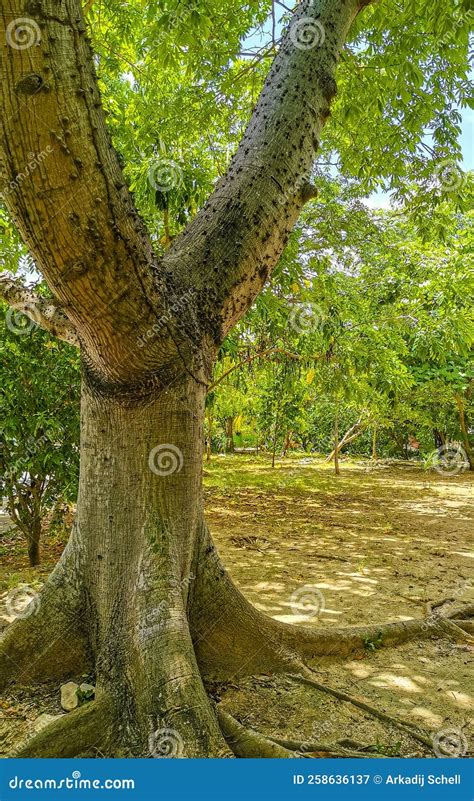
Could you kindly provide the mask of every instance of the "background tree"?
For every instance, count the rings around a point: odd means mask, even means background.
[[[79,406],[80,382],[78,358],[75,350],[51,337],[18,312],[8,311],[3,303],[1,309],[0,357],[2,362],[2,391],[0,407],[2,416],[2,436],[0,456],[2,493],[6,500],[6,511],[27,540],[30,565],[38,565],[40,557],[40,544],[46,513],[58,502],[76,500],[79,462]]]

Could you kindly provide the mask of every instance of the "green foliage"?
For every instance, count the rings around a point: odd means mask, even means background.
[[[378,632],[376,637],[365,637],[363,641],[364,643],[364,648],[368,651],[372,652],[383,647],[383,637],[382,632]]]
[[[3,494],[7,499],[7,508],[12,519],[28,538],[35,526],[40,525],[47,511],[58,501],[72,501],[76,497],[79,456],[79,371],[78,354],[74,349],[52,338],[28,320],[10,312],[2,305],[0,309],[1,316],[0,353],[2,365],[2,390],[1,399],[2,435],[0,456]]]

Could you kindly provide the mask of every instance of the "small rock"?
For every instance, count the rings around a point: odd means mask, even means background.
[[[95,693],[95,688],[93,685],[86,683],[82,683],[79,687],[79,694],[82,700],[93,700]]]
[[[78,686],[76,683],[71,681],[61,686],[61,707],[66,711],[71,711],[78,707],[79,703],[79,699],[77,694]]]

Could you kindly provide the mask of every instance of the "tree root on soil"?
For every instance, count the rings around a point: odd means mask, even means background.
[[[270,739],[288,749],[296,751],[303,755],[313,757],[322,757],[326,758],[330,757],[341,758],[385,758],[384,755],[362,750],[361,744],[357,744],[358,748],[356,750],[344,746],[340,743],[328,744],[311,741],[299,741],[282,739],[271,737]]]
[[[288,749],[275,741],[250,728],[244,726],[240,723],[230,714],[222,710],[217,710],[218,721],[227,743],[237,757],[246,758],[296,758],[300,755],[293,750]]]
[[[430,606],[431,614],[425,620],[414,620],[361,627],[350,627],[325,630],[294,627],[267,617],[250,605],[233,585],[227,583],[225,574],[221,574],[224,591],[220,598],[220,615],[212,626],[202,633],[201,626],[194,629],[190,654],[197,657],[196,669],[204,681],[209,680],[209,666],[214,659],[218,671],[226,682],[238,675],[279,674],[353,705],[383,722],[397,727],[431,751],[434,745],[429,735],[410,722],[399,719],[373,707],[366,701],[318,682],[314,671],[305,661],[315,656],[333,656],[341,658],[381,647],[388,647],[419,638],[447,635],[457,641],[472,643],[473,604],[448,611],[443,609],[447,599]],[[244,725],[223,709],[213,710],[210,700],[208,710],[203,709],[202,719],[214,735],[197,755],[210,756],[232,756],[250,758],[296,758],[320,756],[374,758],[382,756],[342,743],[307,742],[266,736]],[[96,748],[100,754],[107,755],[121,747],[111,735],[117,721],[112,705],[104,700],[108,695],[103,696],[56,720],[24,743],[14,755],[22,757],[73,757]],[[8,663],[11,644],[15,642],[15,678],[32,675],[23,661],[26,653],[42,634],[44,625],[54,619],[57,635],[61,635],[69,618],[61,618],[57,595],[53,604],[41,604],[38,616],[18,621],[3,636],[0,646],[0,654],[4,663]],[[187,736],[193,736],[194,724],[190,722],[182,756],[195,755],[191,739],[188,753]],[[27,635],[22,650],[18,646],[18,637],[24,629]],[[141,747],[138,756],[154,756],[154,752],[145,753]],[[50,669],[52,660],[45,660],[44,667]],[[171,708],[171,719],[176,719],[176,710]],[[207,743],[201,732],[201,744]],[[221,736],[222,746],[216,746]]]
[[[344,692],[320,683],[307,675],[300,675],[288,674],[290,679],[314,688],[322,692],[329,694],[338,699],[350,703],[358,708],[383,721],[391,724],[404,731],[430,749],[433,748],[432,740],[426,735],[420,732],[416,725],[392,716],[372,706],[363,700]]]
[[[105,699],[99,699],[87,703],[78,709],[55,720],[30,738],[13,753],[8,756],[17,757],[65,758],[74,757],[93,748],[101,750],[105,748],[110,738],[111,719],[109,706]]]

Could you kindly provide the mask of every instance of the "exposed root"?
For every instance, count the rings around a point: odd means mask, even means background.
[[[474,638],[463,626],[459,626],[455,621],[448,619],[440,618],[440,626],[449,636],[457,642],[464,642],[470,644],[474,644]]]
[[[86,704],[73,712],[63,715],[32,737],[10,756],[14,757],[59,758],[75,757],[93,748],[105,751],[111,735],[111,721],[108,703],[103,698]]]
[[[310,741],[297,741],[270,737],[271,740],[289,750],[297,751],[301,756],[305,755],[313,757],[318,756],[341,758],[385,758],[384,755],[369,752],[358,749],[352,750],[339,744],[327,744]]]
[[[218,556],[205,526],[196,563],[196,577],[190,602],[190,626],[200,670],[207,679],[226,680],[236,677],[261,673],[296,672],[302,663],[320,657],[348,657],[357,652],[364,652],[371,643],[376,643],[378,647],[393,647],[411,640],[448,634],[456,639],[470,642],[466,635],[449,624],[451,619],[457,621],[474,617],[474,605],[470,604],[445,613],[436,611],[427,618],[357,627],[321,628],[309,628],[283,623],[267,616],[249,603],[233,583]],[[433,605],[436,610],[447,601]]]
[[[39,594],[32,599],[29,605],[13,623],[6,628],[0,640],[0,689],[4,688],[10,681],[14,680],[19,683],[26,683],[33,679],[42,680],[62,677],[83,671],[89,664],[89,656],[87,639],[82,627],[81,617],[83,610],[74,579],[74,572],[68,573],[68,549],[66,548],[60,561]]]
[[[342,691],[324,685],[305,675],[299,675],[289,674],[291,679],[314,688],[346,702],[350,703],[358,708],[383,721],[391,724],[406,732],[412,737],[427,747],[431,750],[433,749],[433,744],[430,738],[419,731],[418,727],[410,722],[401,720],[390,715],[372,706],[366,702]]]
[[[455,619],[451,621],[451,622],[458,627],[469,634],[474,635],[474,621],[468,620]]]
[[[230,714],[218,708],[217,712],[219,724],[227,743],[237,757],[246,758],[296,758],[301,755],[294,751],[284,747],[273,740],[250,728],[244,726],[240,723]]]
[[[474,617],[474,604],[467,604],[455,610],[453,610],[445,615],[448,619],[455,619],[466,620]]]

